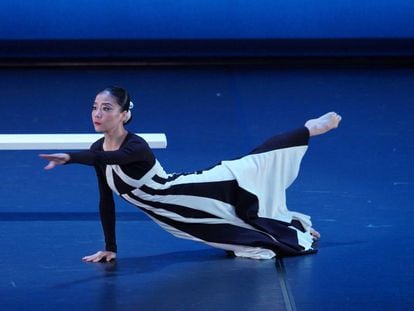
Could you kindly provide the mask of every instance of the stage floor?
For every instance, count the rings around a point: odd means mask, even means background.
[[[2,119],[0,133],[91,133],[90,109],[96,92],[110,84],[122,85],[131,90],[136,106],[131,131],[144,133],[166,132],[168,141],[168,149],[155,151],[157,156],[168,172],[191,171],[211,166],[221,160],[244,154],[272,134],[302,125],[308,119],[333,109],[343,115],[343,122],[338,130],[312,139],[298,178],[288,191],[288,208],[312,215],[315,228],[322,234],[316,255],[261,261],[227,257],[225,252],[169,235],[133,207],[118,200],[117,236],[119,249],[117,262],[93,264],[81,262],[81,258],[100,249],[103,241],[97,210],[97,189],[93,168],[72,165],[45,172],[42,168],[46,163],[37,157],[37,151],[0,151],[0,236],[2,276],[0,282],[0,304],[4,310],[94,309],[113,310],[410,310],[414,304],[414,257],[412,220],[414,215],[414,146],[412,139],[414,132],[414,68],[379,68],[326,67],[290,68],[242,66],[204,67],[88,68],[14,68],[0,69]]]

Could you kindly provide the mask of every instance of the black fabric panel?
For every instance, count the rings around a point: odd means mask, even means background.
[[[129,192],[128,196],[143,204],[148,205],[154,208],[157,208],[166,210],[180,215],[186,218],[198,218],[202,219],[207,218],[218,218],[218,217],[212,214],[184,206],[173,204],[168,204],[159,202],[155,202],[141,199],[141,198]]]
[[[160,184],[166,184],[166,183],[174,180],[181,176],[185,175],[189,175],[187,174],[171,174],[173,175],[166,177],[168,178],[159,177],[161,176],[155,175],[152,179],[152,180]]]
[[[267,140],[261,145],[256,148],[249,153],[252,154],[256,154],[275,150],[280,149],[292,147],[303,146],[308,145],[309,139],[309,130],[305,127],[304,127],[284,133],[274,136]]]
[[[279,241],[290,246],[290,247],[299,251],[303,248],[299,246],[299,244],[296,231],[288,227],[288,226],[292,224],[276,220],[267,218],[257,218],[255,219],[250,219],[248,223],[254,227],[258,229],[266,232],[270,234],[274,237]]]
[[[159,175],[155,175],[152,179],[154,181],[160,184],[166,184],[166,183],[174,180],[182,176],[193,175],[197,175],[201,174],[205,171],[209,170],[220,164],[219,162],[218,164],[205,169],[187,173],[176,173],[172,174],[166,178],[160,177]]]
[[[299,230],[303,232],[305,232],[305,230],[303,226],[300,221],[296,220],[292,220],[291,225]]]
[[[256,196],[240,188],[237,198],[236,212],[237,216],[243,220],[257,229],[268,233],[274,237],[279,241],[298,251],[302,250],[297,239],[297,235],[295,231],[287,227],[292,224],[276,220],[267,218],[258,217],[259,204]]]
[[[136,189],[136,188],[131,186],[126,183],[111,169],[115,186],[117,190],[120,194],[125,194],[130,192]]]
[[[231,180],[229,181],[206,182],[202,183],[193,183],[174,185],[166,189],[153,189],[145,185],[140,188],[143,192],[153,195],[186,195],[202,197],[218,200],[235,206],[237,199],[237,194],[240,189],[236,180]]]
[[[241,219],[248,223],[252,219],[258,219],[259,204],[257,196],[239,187],[237,193],[236,199],[234,203],[236,210],[236,215]]]

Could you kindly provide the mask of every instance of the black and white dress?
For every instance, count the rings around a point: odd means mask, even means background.
[[[310,216],[287,210],[285,192],[297,176],[302,158],[307,150],[309,135],[308,129],[304,127],[271,138],[248,154],[240,158],[222,162],[211,168],[189,174],[167,174],[154,156],[147,143],[141,138],[132,133],[128,134],[118,151],[103,151],[103,138],[94,143],[89,150],[72,153],[70,162],[95,166],[100,192],[100,212],[106,243],[106,250],[117,252],[115,236],[115,208],[113,192],[140,209],[163,228],[177,237],[202,242],[214,247],[233,252],[236,256],[260,259],[268,259],[276,256],[288,256],[305,254],[314,252],[312,246],[313,240],[309,231],[311,227]]]

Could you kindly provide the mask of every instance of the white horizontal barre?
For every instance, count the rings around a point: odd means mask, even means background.
[[[89,149],[92,143],[104,136],[101,134],[0,134],[0,150],[74,150]],[[146,140],[150,147],[159,149],[167,147],[167,141],[165,133],[148,133],[146,134],[135,134]]]

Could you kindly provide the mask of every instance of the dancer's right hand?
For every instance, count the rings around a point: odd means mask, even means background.
[[[40,157],[45,159],[50,162],[49,163],[44,169],[49,170],[55,168],[56,166],[64,164],[70,160],[70,155],[65,153],[55,153],[53,154],[39,154]]]
[[[92,262],[96,263],[97,262],[104,261],[108,262],[116,259],[116,254],[115,252],[107,251],[98,251],[98,252],[92,255],[86,256],[82,258],[83,261],[88,262]]]

